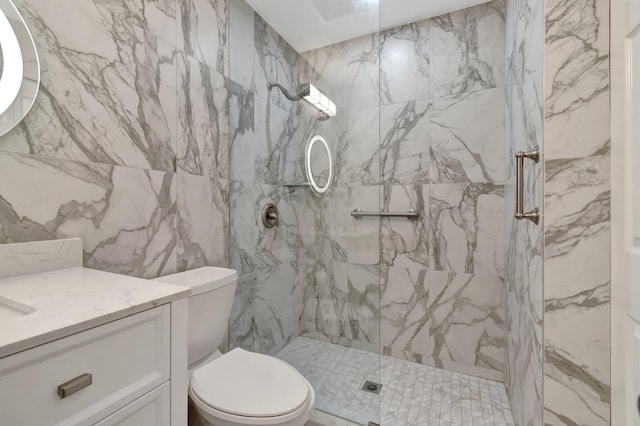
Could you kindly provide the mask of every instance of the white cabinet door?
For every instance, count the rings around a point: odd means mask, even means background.
[[[21,426],[52,426],[91,425],[168,381],[170,377],[170,307],[165,305],[58,340],[0,360],[0,425]],[[63,398],[58,393],[58,387],[73,379],[87,374],[92,376],[91,383],[85,382],[86,386]]]
[[[165,384],[140,398],[117,412],[96,424],[96,426],[170,426],[170,387],[169,382]]]

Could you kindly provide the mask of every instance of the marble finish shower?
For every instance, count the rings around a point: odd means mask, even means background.
[[[576,1],[499,0],[302,53],[297,52],[243,1],[230,1],[231,264],[242,276],[230,332],[230,345],[276,354],[300,336],[444,369],[505,382],[516,425],[579,424],[583,415],[588,424],[608,424],[607,321],[608,304],[607,261],[579,249],[589,244],[607,250],[608,220],[605,210],[584,223],[580,212],[559,213],[569,182],[582,165],[594,173],[578,190],[600,207],[608,204],[608,185],[603,161],[609,156],[606,135],[596,129],[607,127],[606,0],[588,4]],[[306,140],[318,132],[326,137],[335,155],[335,186],[320,198],[294,185],[303,182],[301,150]],[[309,80],[337,103],[339,114],[329,122],[319,123],[305,105],[291,105],[276,93],[269,96],[264,84],[273,79],[290,88]],[[515,221],[515,153],[540,147],[542,162],[529,165],[524,188],[527,205],[540,207],[544,217],[540,225]],[[575,276],[575,292],[560,290],[564,273],[557,260],[573,258],[580,265],[599,265],[596,281]],[[597,340],[561,338],[569,331],[557,319],[581,317],[598,319]],[[283,224],[272,233],[260,228],[253,213],[267,201],[278,204]],[[419,220],[392,218],[356,220],[349,214],[357,208],[369,211],[419,211]],[[587,139],[594,149],[579,148],[576,159],[562,144],[565,139],[575,146],[588,122],[594,129]],[[570,226],[592,230],[595,234],[565,238]],[[574,306],[573,301],[593,292],[595,305]],[[582,401],[576,410],[567,401]]]
[[[232,123],[242,123],[231,131],[231,173],[232,267],[241,270],[241,288],[230,335],[232,344],[275,353],[298,334],[501,380],[504,367],[504,169],[504,2],[499,1],[299,54],[243,2],[231,2],[230,16],[231,79],[237,82],[238,103],[231,103]],[[335,185],[322,198],[290,185],[303,182],[301,148],[314,133],[324,133],[335,154]],[[276,81],[290,88],[310,80],[338,104],[339,115],[328,122],[318,123],[307,105],[290,103],[278,93],[266,91],[266,81]],[[282,214],[281,226],[272,232],[261,229],[253,214],[264,200],[277,201]],[[397,218],[355,220],[349,213],[356,208],[373,211],[404,211],[417,208],[421,217],[415,221]]]
[[[230,345],[275,355],[300,336],[502,382],[505,368],[505,219],[504,186],[505,176],[504,95],[505,77],[505,2],[500,0],[299,54],[242,0],[229,1],[230,50],[230,158],[231,266],[241,274],[229,332]],[[318,197],[304,187],[303,152],[307,140],[317,133],[325,136],[334,154],[334,183],[328,192]],[[276,82],[291,89],[309,81],[337,104],[338,114],[329,121],[317,121],[317,112],[303,103],[291,103],[278,91],[268,91],[267,82]],[[357,208],[368,211],[417,211],[420,218],[353,218],[350,213]],[[281,226],[265,230],[256,214],[268,202],[278,205]]]

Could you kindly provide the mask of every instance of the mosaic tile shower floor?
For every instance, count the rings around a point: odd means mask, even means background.
[[[371,421],[384,426],[442,426],[446,425],[475,426],[514,426],[504,385],[500,383],[393,358],[299,336],[276,356],[291,364],[310,381],[316,391],[316,409],[364,425]],[[379,395],[363,391],[362,386],[366,380],[383,384]]]

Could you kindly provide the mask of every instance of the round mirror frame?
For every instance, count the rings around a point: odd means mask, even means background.
[[[305,167],[308,183],[314,194],[321,195],[325,193],[329,188],[332,182],[333,174],[333,166],[330,149],[325,138],[319,135],[315,135],[308,141],[305,153]],[[326,184],[322,187],[318,185],[314,178],[312,170],[311,159],[311,155],[313,148],[316,143],[320,143],[325,147],[329,162],[329,175]]]
[[[21,122],[33,107],[38,93],[41,79],[40,71],[41,69],[38,51],[29,27],[12,0],[0,0],[0,37],[0,41],[3,45],[2,52],[2,75],[0,75],[0,93],[4,94],[0,105],[0,116],[3,120],[0,124],[0,136],[9,132]],[[20,106],[18,116],[13,120],[6,121],[9,109],[16,107]],[[22,104],[16,104],[19,100]],[[15,27],[17,24],[20,28]]]
[[[22,84],[23,76],[23,58],[19,42],[15,33],[4,11],[0,11],[0,43],[3,45],[2,54],[3,71],[0,80],[0,91],[3,95],[0,101],[0,115],[5,113],[14,102],[18,95]]]

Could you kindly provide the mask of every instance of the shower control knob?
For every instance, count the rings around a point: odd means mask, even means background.
[[[272,203],[268,203],[263,207],[262,214],[262,222],[266,229],[270,229],[275,227],[279,225],[279,220],[277,206]]]

